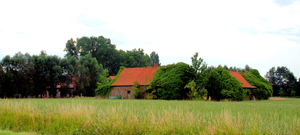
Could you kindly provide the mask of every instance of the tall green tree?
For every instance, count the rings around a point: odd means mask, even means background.
[[[282,92],[280,93],[286,93],[288,97],[289,95],[290,97],[290,92],[287,91],[288,89],[289,78],[288,78],[291,72],[287,67],[283,66],[280,67],[278,66],[275,71],[275,67],[273,67],[266,73],[265,77],[273,87],[273,95],[278,97],[280,89]]]
[[[150,54],[150,58],[152,59],[152,67],[155,63],[158,64],[159,67],[161,65],[159,59],[159,55],[154,51]]]
[[[11,61],[14,68],[15,69],[14,74],[16,77],[14,81],[16,86],[17,86],[17,92],[18,96],[22,95],[20,96],[26,97],[33,94],[33,74],[34,70],[33,63],[33,59],[27,52],[25,55],[20,52],[18,52],[12,57]]]
[[[101,81],[100,80],[100,75],[102,74],[103,70],[102,65],[97,62],[96,58],[93,58],[91,55],[91,53],[80,58],[81,69],[80,78],[80,84],[85,87],[83,91],[86,96],[94,96],[95,94],[95,90],[97,87],[97,82]]]
[[[287,91],[286,91],[289,96],[295,96],[296,95],[297,87],[297,80],[293,73],[291,72],[287,74],[287,80],[288,78],[287,87]]]
[[[124,66],[126,67],[149,67],[151,66],[152,60],[149,56],[149,55],[144,53],[144,49],[139,48],[139,49],[134,48],[133,50],[129,51],[127,51],[125,55],[125,59],[127,60],[127,65]]]
[[[191,56],[192,63],[192,67],[196,73],[196,76],[195,81],[198,87],[203,88],[205,87],[207,80],[207,75],[208,75],[206,71],[207,69],[207,65],[200,56],[198,59],[198,52],[196,52],[192,58]]]
[[[27,96],[32,94],[33,92],[33,77],[32,73],[34,69],[33,68],[33,60],[31,56],[27,53],[25,55],[20,52],[17,52],[13,57],[7,56],[2,60],[2,64],[5,68],[5,74],[3,74],[3,86],[5,91],[3,91],[3,95],[9,97],[19,97],[21,94],[23,97],[27,97]]]
[[[67,41],[65,51],[67,52],[66,56],[69,55],[76,57],[78,60],[80,55],[80,57],[82,57],[88,54],[92,54],[90,55],[98,61],[98,63],[102,64],[103,68],[108,70],[110,75],[116,75],[118,71],[120,66],[131,67],[147,67],[152,65],[152,61],[149,55],[145,54],[143,49],[135,49],[128,51],[118,50],[116,49],[116,45],[112,44],[110,39],[102,36],[98,36],[100,37],[85,37],[77,38],[75,42],[73,39],[71,39]],[[79,56],[77,58],[77,53]],[[75,46],[76,43],[76,48]],[[157,56],[158,58],[158,53]]]
[[[8,55],[2,59],[3,72],[4,70],[5,75],[3,76],[3,80],[2,84],[3,89],[2,96],[5,97],[14,97],[18,90],[17,86],[15,85],[17,77],[15,76],[16,74],[16,70],[17,70],[13,65],[13,63],[10,56]]]
[[[33,79],[34,84],[33,88],[34,88],[33,92],[33,96],[38,97],[41,95],[45,94],[47,86],[46,71],[45,67],[46,63],[46,52],[43,51],[42,50],[40,55],[33,55],[34,62],[34,66]]]
[[[50,96],[55,97],[57,93],[57,91],[56,87],[59,82],[59,77],[62,73],[62,69],[60,65],[61,63],[61,59],[57,56],[50,56],[46,55],[45,64],[45,75],[47,82],[46,80],[46,84],[49,88],[48,91]]]
[[[246,72],[250,71],[252,68],[247,64],[246,64],[244,69],[245,69]]]
[[[77,60],[79,58],[78,49],[76,46],[76,41],[71,38],[71,39],[67,41],[66,46],[64,50],[66,52],[67,52],[66,56],[74,56]]]

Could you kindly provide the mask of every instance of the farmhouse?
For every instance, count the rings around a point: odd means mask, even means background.
[[[154,64],[154,67],[149,67],[131,68],[125,68],[120,74],[119,78],[111,85],[113,88],[110,96],[113,97],[120,96],[124,98],[125,99],[129,99],[134,98],[133,95],[133,91],[132,87],[135,81],[138,81],[138,83],[141,89],[145,91],[145,87],[144,86],[149,84],[151,83],[156,72],[159,68],[158,64]],[[144,97],[147,95],[143,95]]]

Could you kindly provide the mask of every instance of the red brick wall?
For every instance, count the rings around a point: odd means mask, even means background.
[[[133,97],[133,93],[134,89],[133,91],[132,86],[124,86],[118,87],[120,86],[115,86],[112,90],[110,96],[114,96],[113,97],[120,95],[118,96],[124,97],[124,99],[131,99],[135,98]],[[144,90],[145,90],[144,86],[141,86],[141,89]],[[128,91],[130,91],[129,95],[128,92]]]

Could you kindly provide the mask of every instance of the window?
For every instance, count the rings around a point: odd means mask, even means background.
[[[117,91],[117,96],[120,96],[120,90]]]

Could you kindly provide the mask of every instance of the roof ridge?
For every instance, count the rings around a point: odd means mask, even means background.
[[[153,67],[134,67],[132,68],[126,68],[124,69],[129,69],[142,68],[155,68]]]

